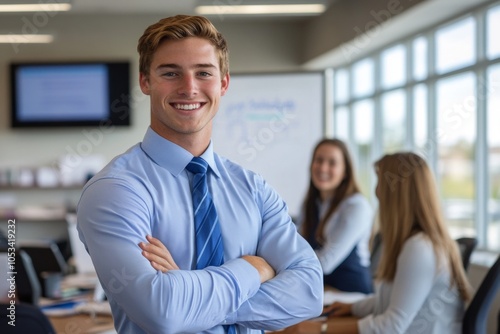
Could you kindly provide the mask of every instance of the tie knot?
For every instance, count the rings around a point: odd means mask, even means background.
[[[194,157],[191,161],[186,167],[187,170],[194,174],[204,174],[207,172],[208,164],[205,160],[199,157]]]

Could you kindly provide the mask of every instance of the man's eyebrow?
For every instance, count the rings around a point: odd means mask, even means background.
[[[167,69],[180,69],[182,68],[180,65],[172,63],[167,63],[165,64],[161,64],[156,67],[156,70]],[[212,68],[216,69],[217,68],[216,65],[215,65],[211,63],[200,63],[202,64],[197,64],[194,66],[192,67],[197,68]]]

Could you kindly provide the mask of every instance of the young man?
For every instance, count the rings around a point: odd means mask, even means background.
[[[163,19],[147,28],[139,41],[140,67],[140,87],[151,101],[151,124],[143,141],[116,158],[85,186],[78,208],[78,226],[82,242],[86,245],[112,308],[115,325],[119,333],[258,333],[262,330],[282,328],[321,314],[323,289],[321,267],[314,253],[305,240],[299,236],[288,214],[286,205],[276,192],[259,176],[214,153],[211,141],[212,121],[218,110],[220,99],[229,87],[228,50],[224,38],[207,19],[197,16],[178,16]],[[208,165],[207,177],[208,187],[216,211],[223,247],[223,264],[198,268],[195,224],[198,210],[194,214],[191,188],[196,176],[187,169],[193,157],[201,157]]]

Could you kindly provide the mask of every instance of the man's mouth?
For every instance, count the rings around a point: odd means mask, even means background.
[[[173,104],[174,108],[184,110],[193,110],[197,109],[201,107],[201,103],[182,104],[179,103],[175,103]]]

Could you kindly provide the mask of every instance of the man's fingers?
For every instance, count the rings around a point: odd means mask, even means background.
[[[146,236],[146,237],[148,241],[149,242],[154,245],[162,249],[167,249],[163,243],[160,240],[149,235]]]

